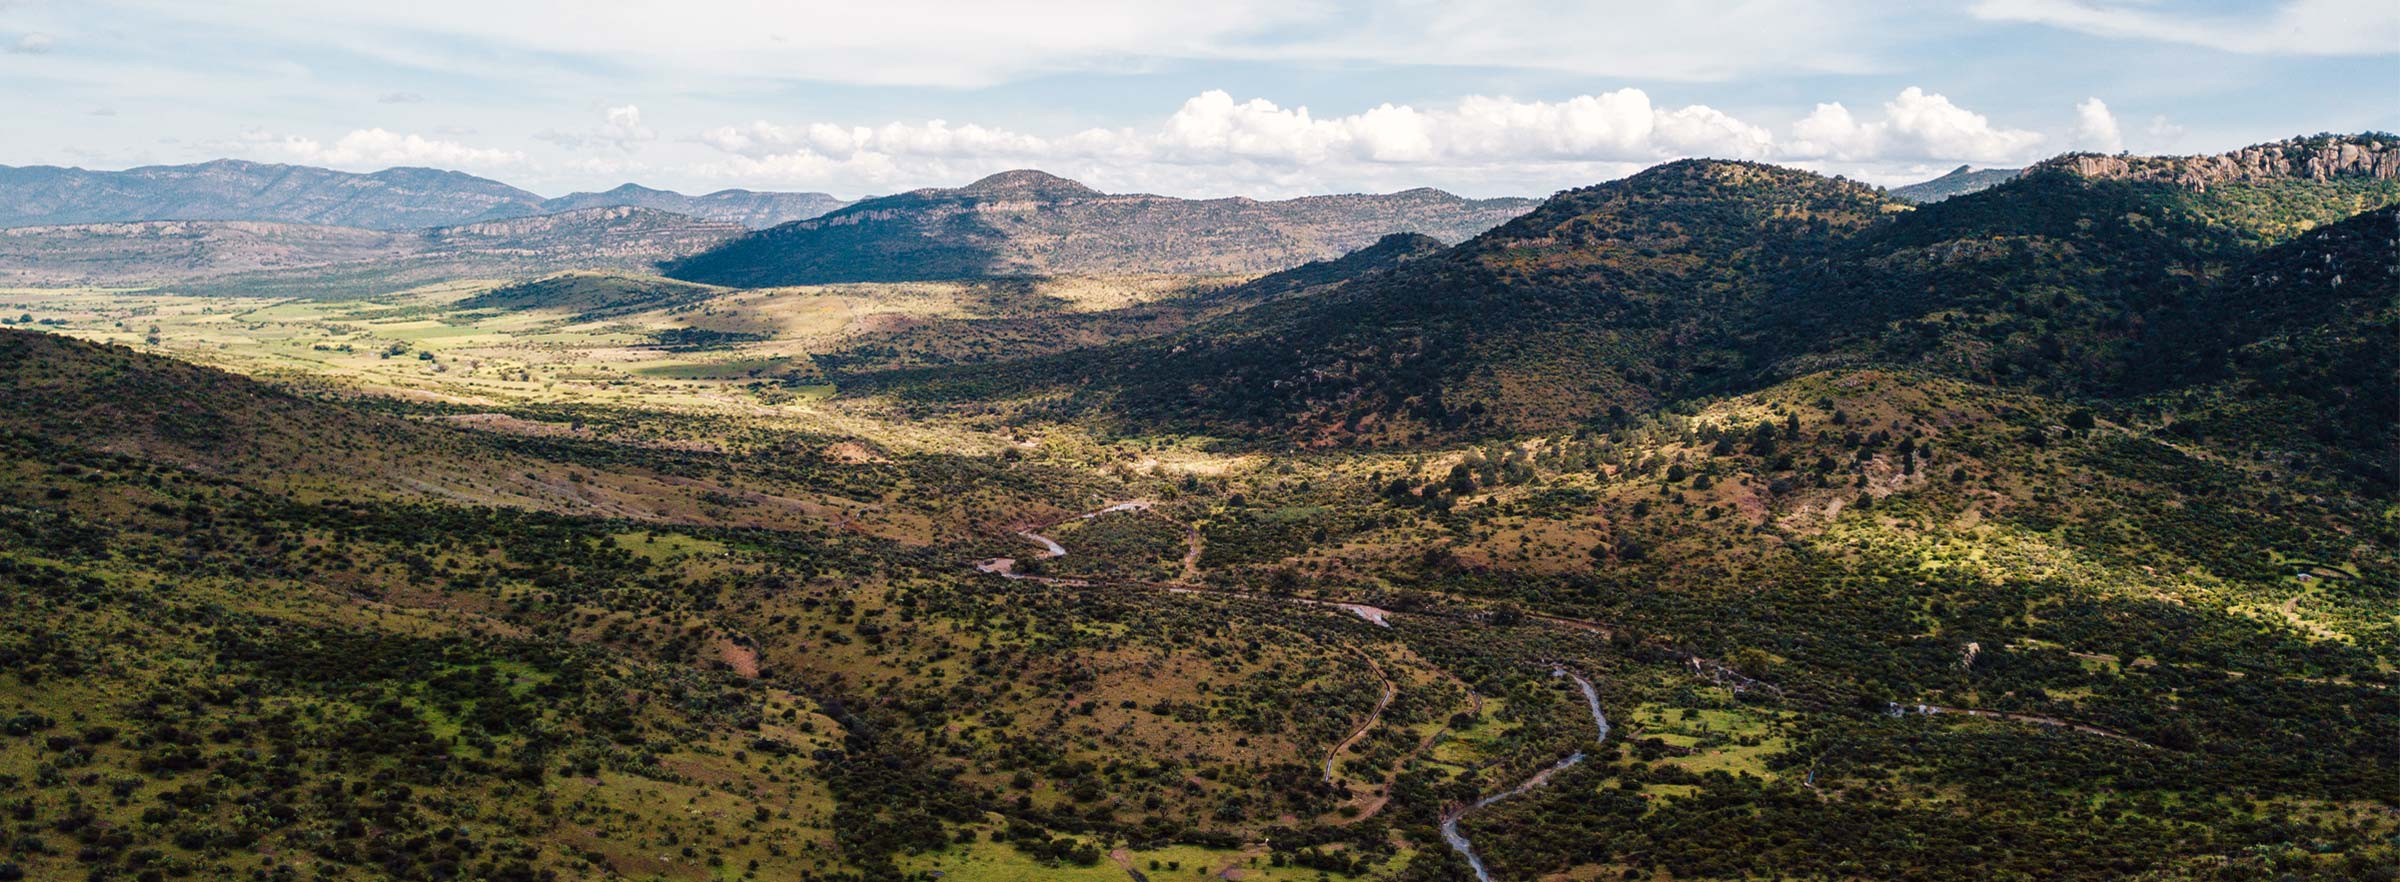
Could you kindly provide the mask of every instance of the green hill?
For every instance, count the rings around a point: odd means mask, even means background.
[[[1654,406],[1681,396],[1755,388],[1783,377],[1834,366],[1905,365],[1979,382],[2102,396],[2134,390],[2135,352],[2174,308],[2207,295],[2220,276],[2293,234],[2400,200],[2390,139],[2371,134],[2319,150],[2294,141],[2280,173],[2256,168],[2199,185],[2184,171],[2141,177],[2083,168],[2073,157],[2038,166],[2006,185],[1912,209],[1855,184],[1773,166],[1707,161],[1674,162],[1624,180],[1559,195],[1527,215],[1448,251],[1313,297],[1233,314],[1170,337],[999,368],[859,377],[860,388],[887,388],[918,400],[981,399],[1072,387],[1081,406],[1129,419],[1338,442],[1540,431]],[[2348,165],[2319,163],[2324,151],[2353,157]]]

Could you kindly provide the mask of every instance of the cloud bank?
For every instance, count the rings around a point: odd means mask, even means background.
[[[1699,156],[1847,166],[1966,162],[2007,165],[2039,157],[2051,139],[2035,131],[2001,126],[1936,94],[1912,86],[1866,117],[1836,103],[1819,105],[1782,135],[1706,105],[1658,106],[1644,90],[1629,88],[1549,102],[1474,95],[1444,106],[1422,108],[1389,103],[1347,115],[1319,116],[1309,109],[1213,90],[1192,97],[1152,127],[1086,130],[1056,137],[944,120],[871,126],[757,121],[708,129],[695,138],[722,155],[698,168],[711,177],[871,190],[887,184],[956,178],[1006,167],[1032,166],[1081,175],[1103,185],[1162,187],[1183,192],[1206,180],[1263,194],[1383,185],[1465,174],[1484,179],[1589,182],[1674,158]]]
[[[2034,131],[1996,127],[1984,116],[1957,106],[1943,96],[1911,86],[1885,105],[1881,120],[1860,120],[1840,103],[1822,104],[1792,127],[1794,138],[1785,148],[1786,155],[1801,159],[1832,159],[1851,162],[1893,160],[1961,161],[1994,164],[2017,162],[2031,157],[2045,137]]]
[[[493,169],[521,165],[526,157],[521,152],[469,146],[451,141],[426,138],[416,134],[400,134],[380,128],[354,130],[329,145],[307,137],[289,136],[278,139],[269,137],[253,138],[267,143],[270,152],[297,162],[338,167],[385,166],[425,166]]]
[[[1167,61],[1460,66],[1539,70],[1583,76],[1717,81],[1768,70],[1853,74],[1874,68],[1856,36],[1889,27],[1890,11],[1863,0],[1749,0],[1729,9],[1711,4],[1595,2],[1588,0],[1489,0],[1458,4],[1353,0],[991,0],[888,0],[867,4],[811,0],[614,0],[603,15],[579,0],[418,0],[408,3],[332,3],[297,6],[285,0],[88,0],[106,17],[152,20],[180,30],[236,25],[297,44],[334,47],[394,65],[446,71],[553,65],[566,72],[603,66],[729,81],[802,80],[895,86],[977,87],[1061,72],[1122,72]]]

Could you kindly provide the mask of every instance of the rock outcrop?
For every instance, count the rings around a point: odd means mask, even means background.
[[[2400,179],[2400,138],[2382,133],[2302,138],[2252,146],[2228,153],[2202,156],[2159,157],[2089,154],[2066,154],[2037,164],[2033,170],[2060,171],[2087,178],[2166,182],[2203,192],[2210,186],[2231,183],[2251,184],[2296,179],[2323,181],[2358,176],[2378,180]]]

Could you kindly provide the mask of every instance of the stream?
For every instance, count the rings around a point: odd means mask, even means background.
[[[1583,761],[1586,757],[1582,751],[1576,751],[1538,772],[1513,788],[1489,795],[1474,803],[1446,814],[1441,822],[1440,831],[1444,840],[1467,861],[1479,882],[1494,882],[1488,869],[1469,841],[1458,829],[1458,824],[1467,814],[1529,791],[1546,784],[1554,775]],[[1553,668],[1553,677],[1570,677],[1583,692],[1597,731],[1596,741],[1604,742],[1611,729],[1599,705],[1596,688],[1586,679],[1563,668]]]

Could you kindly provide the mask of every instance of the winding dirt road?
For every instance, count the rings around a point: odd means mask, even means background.
[[[1085,520],[1113,512],[1143,511],[1183,527],[1186,539],[1182,578],[1178,582],[1114,581],[1102,583],[1080,579],[1031,575],[1017,572],[1015,558],[995,558],[974,564],[980,572],[1061,587],[1091,587],[1101,584],[1230,599],[1253,600],[1337,609],[1380,627],[1390,628],[1391,611],[1355,601],[1274,595],[1201,587],[1198,567],[1203,542],[1196,527],[1155,512],[1150,501],[1121,502],[1076,516]],[[1442,818],[1439,831],[1448,845],[1466,859],[1479,882],[1493,882],[1489,870],[1457,825],[1467,814],[1545,785],[1553,776],[1585,760],[1585,754],[1577,750],[1512,787],[1447,811]],[[1891,713],[1953,713],[2061,728],[2156,748],[2129,735],[2086,724],[2040,716],[1927,705],[1894,705]],[[1365,722],[1327,753],[1321,768],[1328,783],[1335,783],[1334,764],[1340,755],[1366,736],[1396,696],[1396,688],[1380,665],[1360,651],[1383,685],[1380,698]],[[1781,688],[1743,676],[1722,664],[1694,656],[1689,661],[1699,676],[1740,691],[1756,687],[1782,695]],[[1599,704],[1596,688],[1585,678],[1561,666],[1553,668],[1553,676],[1571,678],[1582,691],[1595,726],[1596,742],[1605,742],[1611,728]],[[1529,620],[1607,638],[1613,634],[1611,627],[1597,622],[1538,613],[1526,613]],[[1031,528],[1016,534],[1043,548],[1035,559],[1051,559],[1068,555],[1065,546]],[[1384,783],[1362,813],[1343,823],[1357,823],[1381,811],[1389,801],[1389,784]],[[1412,613],[1433,617],[1479,622],[1472,614]],[[1424,751],[1447,730],[1447,726],[1424,739],[1412,756]],[[1143,876],[1128,865],[1124,867],[1138,881]]]

